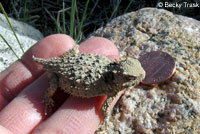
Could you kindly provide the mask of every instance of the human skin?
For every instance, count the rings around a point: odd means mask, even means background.
[[[51,116],[47,118],[44,114],[44,105],[42,101],[44,97],[45,90],[49,87],[49,80],[47,74],[41,66],[32,60],[32,54],[36,57],[47,59],[57,56],[61,55],[65,52],[74,47],[75,41],[70,37],[66,35],[62,34],[56,34],[47,37],[38,42],[23,55],[22,58],[17,61],[4,71],[0,73],[0,133],[7,134],[42,134],[44,133],[53,134],[57,133],[62,134],[79,134],[80,132],[83,134],[93,134],[96,129],[97,129],[101,119],[102,119],[100,109],[103,102],[106,98],[106,96],[93,97],[88,99],[69,96],[66,100]],[[118,50],[112,42],[104,38],[99,37],[95,37],[85,41],[81,43],[79,48],[80,52],[95,53],[100,55],[104,55],[112,59],[118,59]],[[119,97],[119,95],[110,107],[111,109]]]

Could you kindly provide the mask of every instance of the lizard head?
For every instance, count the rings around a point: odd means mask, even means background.
[[[126,88],[137,85],[140,82],[145,78],[145,72],[141,65],[141,64],[138,60],[128,57],[123,59],[122,59],[119,61],[120,75],[118,76],[122,77],[123,81],[123,87],[127,87]]]
[[[110,68],[108,72],[104,74],[104,81],[108,84],[112,86],[115,90],[117,92],[124,89],[124,88],[128,88],[136,85],[140,83],[145,77],[145,72],[141,65],[141,64],[138,60],[128,57],[129,58],[124,58],[119,61],[120,62],[111,63],[113,64],[109,66]]]

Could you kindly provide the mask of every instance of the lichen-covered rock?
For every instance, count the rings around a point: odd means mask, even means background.
[[[38,30],[32,26],[23,22],[19,21],[16,20],[10,17],[9,16],[9,20],[14,29],[17,34],[28,37],[34,40],[38,41],[42,39],[43,37],[42,33]],[[4,15],[5,14],[0,13],[0,26],[5,28],[6,29],[11,31],[11,29]]]
[[[39,40],[43,38],[43,36],[40,32],[40,31],[29,25],[19,21],[13,19],[9,17],[9,20],[14,29],[19,40],[25,52]],[[21,50],[19,45],[4,15],[0,13],[0,33],[5,39],[12,48],[19,58],[20,57],[24,54],[23,53],[22,50]],[[4,40],[0,37],[0,72],[4,70],[8,67],[14,62],[18,59],[13,53],[10,49],[6,44]]]
[[[17,60],[19,59],[13,54],[13,52],[11,50],[6,44],[2,38],[0,38],[0,72],[4,70]],[[5,28],[1,26],[0,27],[0,32],[1,34],[12,48],[19,58],[20,57],[24,54],[23,53],[21,49],[12,31]],[[16,33],[17,36],[21,44],[24,51],[26,51],[37,42],[37,41],[26,36],[21,35]]]
[[[107,131],[103,126],[101,129],[103,133],[116,134],[170,134],[174,133],[179,134],[192,134],[200,133],[200,111],[199,113],[200,105],[200,22],[193,19],[178,15],[175,15],[165,10],[150,8],[145,8],[134,12],[128,13],[113,20],[104,27],[99,29],[90,36],[101,36],[109,39],[114,42],[119,49],[122,57],[131,56],[129,57],[137,58],[144,53],[157,50],[167,52],[175,59],[177,68],[176,73],[172,79],[161,85],[157,85],[150,90],[142,84],[125,92],[120,99],[114,108],[112,115],[108,123],[109,126]]]

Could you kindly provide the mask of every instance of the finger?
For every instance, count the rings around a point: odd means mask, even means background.
[[[12,133],[7,129],[0,125],[0,133],[3,134],[14,134]]]
[[[0,113],[0,125],[1,125],[8,129],[15,134],[26,134],[30,132],[42,119],[42,113],[44,113],[44,107],[42,103],[42,101],[44,94],[44,89],[47,89],[49,85],[48,82],[47,76],[48,75],[44,74],[26,88],[24,89],[22,93],[21,93],[6,106]]]
[[[81,132],[83,134],[93,134],[97,127],[100,121],[99,114],[99,108],[103,101],[102,97],[95,97],[87,99],[79,98],[71,96],[70,96],[64,104],[49,118],[40,125],[33,133],[34,134],[51,133],[58,133],[71,134],[71,133],[75,134],[79,134]],[[114,44],[110,41],[104,38],[93,38],[81,43],[80,47],[80,51],[83,52],[91,53],[95,53],[103,55],[107,55],[107,56],[111,54],[114,55],[115,59],[117,59],[119,54],[117,49]]]
[[[80,44],[79,50],[82,52],[87,53],[91,53],[95,54],[102,55],[106,56],[113,60],[118,60],[119,58],[119,54],[118,50],[114,44],[110,41],[107,39],[100,37],[94,37],[96,38],[91,38],[88,40],[87,40]]]
[[[57,56],[72,48],[75,44],[75,43],[72,38],[66,35],[62,34],[56,34],[47,37],[37,43],[24,54],[21,59],[20,59],[14,63],[8,68],[4,71],[0,73],[0,110],[7,104],[24,88],[32,82],[40,75],[45,71],[41,69],[43,67],[37,64],[32,60],[32,56],[43,58],[49,58]]]
[[[49,86],[47,76],[44,74],[26,87],[23,91],[8,104],[0,113],[0,125],[1,125],[8,129],[15,134],[26,134],[30,132],[41,121],[43,117],[44,109],[42,102],[42,100],[44,96],[44,92],[48,87]],[[68,36],[63,37],[63,35],[56,35],[48,37],[48,40],[53,40],[53,39],[65,41],[65,39],[62,39],[66,37],[66,42],[62,42],[65,47],[59,47],[55,46],[59,43],[57,42],[52,42],[51,46],[57,47],[55,49],[56,53],[60,55],[59,53],[63,52],[65,48],[65,51],[70,48],[72,44],[67,44],[65,43],[69,40]],[[38,67],[39,68],[37,72],[42,73],[42,68]],[[40,43],[46,43],[44,42],[43,41],[36,45],[40,45]],[[62,49],[62,51],[58,50],[56,50],[57,49]],[[49,53],[49,51],[46,51],[46,53]],[[60,43],[58,46],[61,45]],[[53,44],[56,43],[58,43],[57,44]],[[50,51],[52,53],[53,49],[52,51]],[[65,46],[67,45],[68,47]]]

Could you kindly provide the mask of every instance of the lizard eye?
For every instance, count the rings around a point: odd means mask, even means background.
[[[105,82],[108,83],[112,82],[114,80],[114,76],[113,72],[109,72],[105,74],[104,77]]]
[[[128,79],[131,80],[135,80],[137,78],[134,76],[129,76]]]

